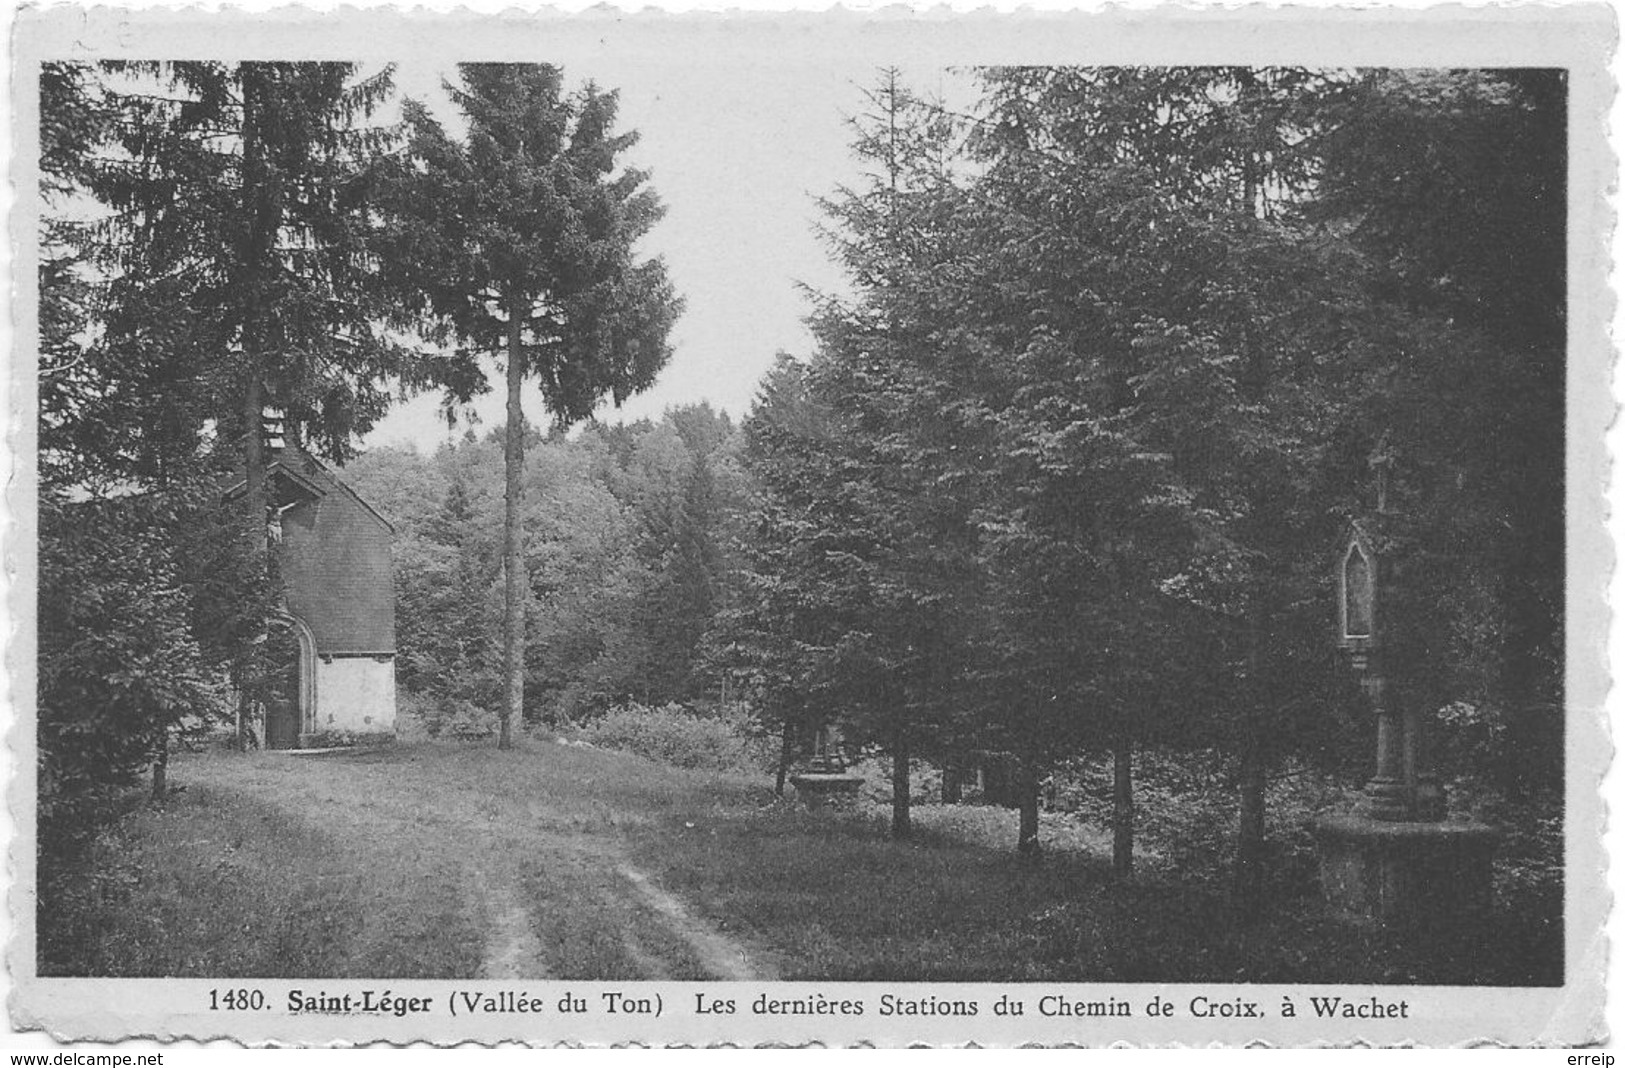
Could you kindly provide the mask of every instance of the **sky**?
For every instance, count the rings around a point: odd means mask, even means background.
[[[607,403],[597,413],[602,421],[658,417],[667,407],[705,401],[737,418],[748,410],[759,380],[780,350],[806,356],[812,343],[803,320],[810,308],[800,285],[822,292],[844,292],[843,280],[815,228],[821,216],[815,199],[862,178],[848,147],[852,133],[846,118],[864,110],[863,90],[874,83],[879,72],[867,63],[831,64],[827,51],[800,57],[742,55],[699,64],[686,54],[609,58],[564,66],[567,86],[589,79],[620,92],[620,129],[638,131],[640,140],[624,157],[629,164],[647,171],[668,212],[640,246],[644,254],[664,256],[671,280],[687,305],[672,334],[673,356],[655,385],[617,410]],[[439,413],[439,397],[431,394],[400,405],[361,440],[362,448],[411,445],[424,452],[464,432],[466,421],[450,431]],[[398,95],[424,100],[451,133],[460,132],[455,110],[441,89],[442,78],[455,75],[452,65],[403,62],[396,73]],[[487,368],[494,389],[473,406],[482,429],[504,423],[502,385],[494,361]],[[909,84],[921,92],[937,92],[945,75],[929,70],[904,73]],[[528,420],[546,425],[540,393],[533,383],[524,396]]]

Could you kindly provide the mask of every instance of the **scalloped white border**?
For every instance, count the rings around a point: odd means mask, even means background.
[[[1610,621],[1604,590],[1617,581],[1602,492],[1612,472],[1606,442],[1615,412],[1609,327],[1617,311],[1609,284],[1615,162],[1607,131],[1617,23],[1613,6],[1377,5],[1099,5],[951,3],[917,7],[859,2],[838,8],[774,1],[600,5],[574,0],[542,9],[495,3],[399,7],[264,4],[129,8],[48,6],[17,12],[12,39],[11,105],[12,375],[0,381],[0,410],[11,414],[3,446],[13,463],[6,495],[5,558],[11,815],[8,954],[12,1039],[51,1040],[14,1031],[35,1022],[59,1037],[110,1041],[129,1036],[319,1043],[409,1042],[754,1043],[907,1044],[1239,1044],[1253,1040],[1297,1046],[1356,1042],[1455,1045],[1485,1039],[1511,1044],[1570,1045],[1601,1041],[1608,950],[1602,927],[1609,910],[1598,786],[1612,756],[1606,723]],[[29,72],[43,58],[239,54],[375,59],[553,58],[569,66],[571,55],[600,48],[718,50],[822,50],[884,62],[1183,63],[1227,62],[1437,66],[1556,65],[1571,69],[1568,446],[1568,985],[1558,990],[1415,988],[1405,991],[1424,1012],[1403,1027],[1350,1029],[1308,1020],[1251,1030],[1207,1027],[1187,1018],[1159,1025],[1140,1018],[1086,1031],[995,1021],[779,1021],[737,1017],[717,1031],[677,1014],[655,1028],[617,1029],[607,1016],[564,1031],[551,1014],[524,1028],[470,1028],[463,1020],[267,1020],[232,1033],[192,1008],[208,981],[33,979],[32,890],[35,483],[34,377],[36,84]],[[1239,992],[1266,1002],[1298,987],[1143,987],[1137,993]],[[874,984],[778,984],[833,995],[844,989],[878,996]],[[680,998],[696,984],[628,984]],[[444,983],[395,983],[394,989],[443,993]],[[1003,985],[979,984],[954,991],[995,996]],[[764,985],[731,984],[747,1000]]]

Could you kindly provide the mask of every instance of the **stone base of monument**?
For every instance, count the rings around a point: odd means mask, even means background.
[[[1346,918],[1389,926],[1424,927],[1440,931],[1474,924],[1487,914],[1491,899],[1492,859],[1498,834],[1488,826],[1467,821],[1405,822],[1377,820],[1361,814],[1323,818],[1317,824],[1322,890],[1331,909]]]
[[[798,798],[810,808],[817,808],[855,798],[864,781],[861,776],[832,772],[809,772],[790,776],[790,781],[795,787]]]

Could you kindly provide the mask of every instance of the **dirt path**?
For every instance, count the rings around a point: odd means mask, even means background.
[[[762,980],[775,978],[759,964],[754,964],[745,947],[696,917],[678,900],[652,883],[646,875],[627,865],[623,865],[619,872],[637,891],[648,906],[665,919],[670,929],[687,943],[704,966],[719,980]]]
[[[687,790],[684,803],[711,803],[698,781],[616,755],[542,745],[528,753],[442,747],[398,747],[378,754],[339,753],[308,759],[260,758],[249,775],[237,774],[229,785],[294,817],[320,811],[322,830],[358,852],[362,841],[388,842],[394,856],[417,858],[397,871],[398,899],[412,899],[430,882],[438,884],[445,899],[460,903],[464,928],[484,941],[471,947],[481,977],[496,980],[573,979],[771,979],[775,972],[769,953],[750,948],[709,921],[698,908],[667,890],[630,853],[628,836],[661,824],[664,810]]]
[[[481,972],[482,979],[543,979],[548,977],[541,944],[532,928],[530,918],[511,875],[500,876],[494,880],[481,871],[474,871],[471,880],[483,908],[487,937]]]

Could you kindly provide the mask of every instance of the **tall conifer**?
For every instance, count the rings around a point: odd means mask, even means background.
[[[545,64],[462,64],[459,83],[446,88],[469,122],[465,140],[454,142],[421,103],[406,101],[408,144],[382,187],[387,224],[377,249],[384,277],[401,299],[456,343],[458,357],[443,380],[453,398],[465,398],[484,386],[473,367],[482,354],[505,359],[507,387],[504,665],[505,695],[500,717],[499,747],[511,746],[511,722],[524,716],[524,604],[529,587],[524,562],[523,504],[524,424],[520,390],[527,375],[539,381],[548,414],[567,424],[588,418],[606,394],[617,404],[650,385],[670,354],[667,336],[680,308],[660,259],[638,260],[635,245],[663,212],[642,171],[626,168],[618,158],[636,142],[636,134],[614,132],[618,98],[590,84],[566,94],[560,69]]]

